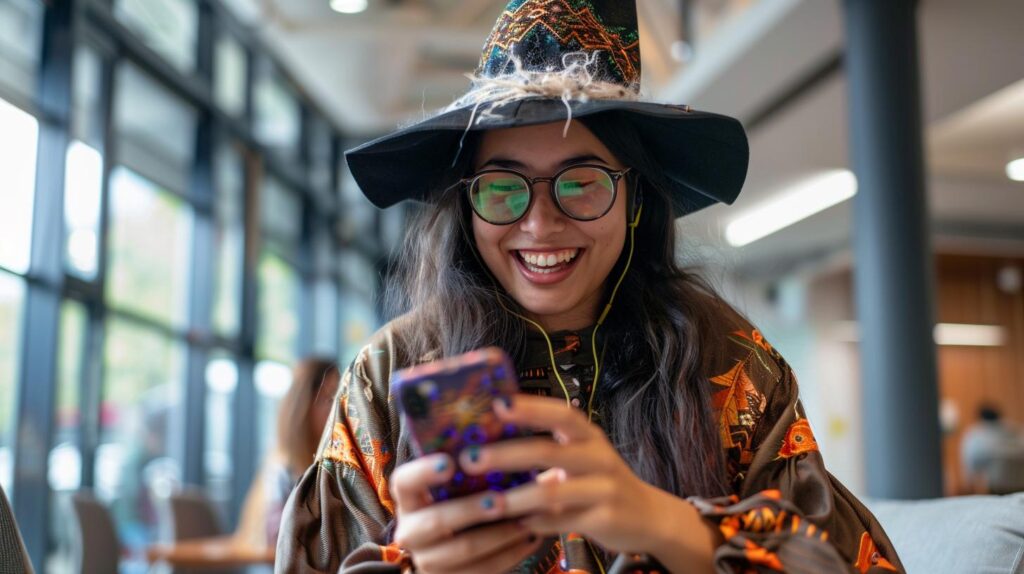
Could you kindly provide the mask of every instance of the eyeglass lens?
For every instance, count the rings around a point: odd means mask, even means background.
[[[593,220],[606,213],[614,200],[615,182],[608,172],[594,167],[577,167],[560,174],[553,183],[556,199],[561,210],[569,217],[580,220]],[[530,205],[530,186],[527,180],[513,172],[495,171],[483,174],[474,180],[470,193],[473,208],[480,217],[489,222],[497,224],[509,223],[521,218]]]

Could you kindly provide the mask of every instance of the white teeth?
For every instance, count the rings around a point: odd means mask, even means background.
[[[552,269],[547,269],[563,263],[567,263],[573,260],[579,254],[579,249],[571,249],[548,253],[519,252],[520,256],[528,265],[531,271],[542,273],[549,273]]]

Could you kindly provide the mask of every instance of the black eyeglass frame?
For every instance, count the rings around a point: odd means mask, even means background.
[[[577,221],[593,221],[605,216],[611,209],[617,200],[618,182],[631,172],[633,168],[629,167],[619,170],[613,170],[603,165],[582,163],[568,166],[559,171],[553,176],[532,178],[516,170],[507,168],[484,170],[458,181],[465,189],[468,201],[473,212],[484,221],[493,225],[510,225],[519,221],[530,212],[535,197],[534,184],[540,182],[549,182],[549,193],[553,202],[563,215]],[[604,172],[612,181],[612,199],[606,209],[598,215],[588,218],[581,218],[568,213],[559,200],[554,185],[557,179],[569,171],[580,168],[592,168]],[[493,173],[510,173],[519,177],[526,182],[529,195],[528,203],[522,214],[513,220],[506,222],[492,222],[477,211],[472,195],[473,187],[480,178]]]

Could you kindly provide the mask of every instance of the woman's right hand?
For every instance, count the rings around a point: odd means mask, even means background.
[[[449,573],[491,573],[508,571],[536,550],[540,541],[516,521],[505,520],[497,522],[504,515],[504,497],[497,493],[488,492],[437,503],[433,503],[429,490],[431,486],[439,486],[450,480],[455,471],[455,464],[447,454],[435,454],[412,460],[397,467],[391,476],[391,491],[396,504],[397,526],[395,532],[395,542],[409,553],[418,574]],[[466,528],[482,525],[467,532]]]

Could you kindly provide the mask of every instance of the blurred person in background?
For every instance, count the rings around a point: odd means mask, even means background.
[[[280,525],[281,513],[288,496],[304,471],[312,464],[338,388],[339,374],[335,360],[318,357],[308,357],[297,363],[293,369],[293,382],[278,406],[276,444],[265,458],[259,474],[254,480],[246,497],[236,535],[250,545],[261,547],[275,544]]]
[[[978,411],[978,421],[965,431],[961,444],[961,459],[965,479],[970,493],[977,494],[1006,494],[1024,490],[1024,438],[1019,430],[1004,421],[998,408],[992,404],[986,403],[981,405]]]

